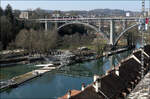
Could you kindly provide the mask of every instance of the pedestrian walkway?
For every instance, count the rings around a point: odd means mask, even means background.
[[[131,93],[128,97],[128,99],[150,99],[150,71],[145,75],[144,79],[139,82],[139,83]]]

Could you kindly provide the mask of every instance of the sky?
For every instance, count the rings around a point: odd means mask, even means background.
[[[11,5],[13,9],[25,10],[30,9],[35,10],[33,9],[39,8],[49,10],[60,10],[64,11],[75,10],[89,10],[102,8],[103,9],[107,8],[112,9],[131,10],[129,11],[141,11],[141,0],[1,0],[0,2],[2,8],[5,9],[6,5],[9,4]],[[149,8],[150,2],[149,4],[149,0],[146,0],[146,8]]]

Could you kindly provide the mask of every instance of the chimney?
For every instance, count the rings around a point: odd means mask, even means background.
[[[110,73],[107,71],[106,70],[105,75],[108,75]]]
[[[125,98],[127,95],[127,93],[126,92],[122,92],[122,96]]]
[[[70,99],[71,95],[71,90],[68,90],[68,92],[67,99]]]
[[[85,84],[83,82],[82,85],[81,91],[84,91],[85,87]]]
[[[119,75],[119,70],[116,70],[115,68],[115,73],[118,77]]]
[[[101,77],[97,75],[94,75],[94,82],[99,78]]]
[[[95,91],[98,92],[99,92],[99,88],[101,87],[101,80],[99,79],[97,79],[95,83]]]

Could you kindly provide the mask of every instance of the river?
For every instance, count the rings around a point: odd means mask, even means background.
[[[96,74],[102,75],[106,73],[105,72],[113,66],[117,65],[120,60],[128,56],[131,52],[132,51],[126,51],[126,52],[114,55],[109,57],[105,57],[100,59],[76,64],[70,66],[66,66],[62,68],[59,70],[55,70],[46,74],[42,76],[31,80],[21,85],[16,88],[9,89],[5,91],[0,93],[0,98],[3,99],[48,99],[55,99],[63,95],[70,89],[75,89],[80,90],[81,88],[81,84],[84,83],[87,85],[91,83],[93,80],[93,75]],[[37,68],[35,65],[18,65],[11,67],[1,68],[1,75],[6,75],[0,78],[3,80],[10,79],[11,77],[19,75],[30,71]]]

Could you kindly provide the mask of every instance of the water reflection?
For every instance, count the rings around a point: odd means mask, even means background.
[[[126,52],[114,55],[107,57],[102,58],[100,59],[87,62],[77,64],[69,66],[66,66],[61,69],[57,71],[56,72],[56,73],[60,73],[60,74],[72,76],[76,77],[80,76],[87,77],[93,77],[94,74],[102,75],[106,73],[106,71],[115,66],[117,66],[120,61],[128,56],[131,52],[132,51],[128,51]]]

